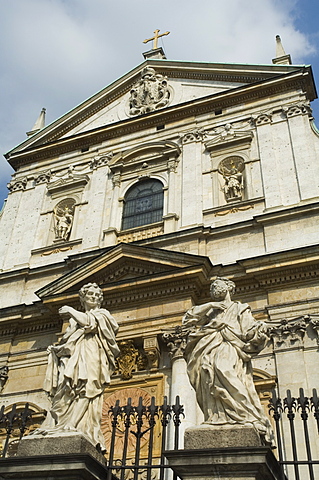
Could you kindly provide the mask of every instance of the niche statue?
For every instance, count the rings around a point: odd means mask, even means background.
[[[253,383],[251,358],[262,350],[268,340],[267,327],[263,322],[256,321],[252,315],[249,305],[232,301],[231,297],[235,289],[235,284],[227,278],[217,278],[211,285],[211,296],[213,301],[202,305],[196,306],[187,311],[183,319],[183,328],[189,331],[185,355],[190,382],[195,390],[198,403],[204,415],[204,423],[214,425],[238,424],[255,427],[266,444],[271,444],[273,435],[270,423],[264,413]]]
[[[52,401],[52,406],[47,418],[41,427],[34,434],[56,435],[74,432],[79,432],[101,451],[105,451],[104,439],[101,430],[101,420],[103,393],[106,385],[110,382],[110,378],[115,368],[115,360],[120,352],[115,339],[118,328],[117,323],[108,310],[100,308],[103,297],[101,289],[94,283],[89,283],[80,289],[79,294],[81,303],[84,308],[84,313],[65,305],[58,310],[61,318],[69,320],[69,326],[59,343],[48,348],[49,355],[47,371],[44,384],[44,390],[47,391]]]

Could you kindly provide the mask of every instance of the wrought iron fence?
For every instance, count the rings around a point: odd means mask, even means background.
[[[302,388],[299,388],[299,398],[292,397],[290,390],[287,390],[287,397],[281,400],[274,391],[269,407],[269,411],[274,421],[278,453],[278,459],[281,466],[282,479],[297,480],[314,480],[319,477],[319,413],[319,401],[316,389],[313,389],[311,397],[306,397]],[[317,460],[314,460],[314,454],[317,455]]]
[[[113,474],[121,480],[135,480],[139,479],[148,480],[152,480],[156,478],[163,480],[165,470],[170,469],[163,454],[167,446],[169,424],[173,425],[174,445],[174,449],[178,451],[179,443],[179,427],[184,416],[184,409],[180,402],[179,396],[177,396],[174,405],[168,405],[166,396],[162,405],[155,405],[155,399],[153,396],[149,405],[144,405],[142,397],[139,398],[139,402],[137,406],[132,406],[130,397],[125,405],[121,406],[118,401],[111,409],[112,423],[112,431],[109,451],[107,480],[111,480]],[[129,435],[135,436],[134,455],[130,459],[129,444]],[[116,449],[116,441],[117,433],[119,429],[121,430],[123,442],[120,449]],[[143,454],[142,439],[146,440]],[[157,449],[155,441],[160,439],[160,444]],[[177,479],[174,473],[172,478]]]
[[[154,396],[148,404],[140,397],[137,405],[133,405],[130,397],[124,405],[120,405],[119,400],[110,410],[110,426],[108,444],[108,456],[107,461],[108,471],[106,480],[110,480],[116,477],[120,480],[164,480],[165,471],[170,470],[163,453],[167,449],[179,450],[180,423],[184,417],[184,409],[177,395],[174,405],[169,405],[165,396],[162,405],[156,405]],[[269,406],[269,412],[274,424],[277,447],[277,454],[281,469],[282,480],[314,480],[319,477],[319,400],[317,392],[314,388],[311,397],[307,397],[301,387],[298,397],[293,397],[289,389],[286,397],[282,400],[274,391]],[[14,438],[17,444],[30,426],[32,412],[27,402],[23,407],[14,405],[9,409],[4,406],[0,407],[0,430],[3,440],[3,448],[0,454],[2,458],[15,452],[10,452],[10,439]],[[175,480],[176,475],[172,474]]]
[[[0,454],[3,459],[8,453],[10,439],[13,435],[14,430],[18,430],[17,441],[19,442],[27,429],[28,423],[32,416],[32,412],[29,408],[29,404],[26,403],[22,410],[18,410],[16,404],[12,405],[10,409],[6,411],[5,406],[2,406],[0,410],[0,429],[4,431],[4,436],[5,438],[3,448]]]

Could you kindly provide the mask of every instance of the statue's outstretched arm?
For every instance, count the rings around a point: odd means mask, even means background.
[[[80,312],[69,306],[64,306],[59,309],[59,313],[62,318],[72,318],[82,327],[87,326],[89,323],[88,318],[86,313]]]

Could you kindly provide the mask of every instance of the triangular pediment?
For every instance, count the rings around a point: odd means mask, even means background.
[[[133,123],[142,118],[152,116],[171,111],[177,107],[182,109],[200,102],[226,95],[230,92],[252,87],[254,85],[273,82],[284,77],[288,77],[301,72],[304,67],[288,65],[250,65],[183,62],[163,60],[147,60],[57,120],[33,135],[10,152],[6,156],[14,167],[14,156],[25,152],[29,154],[40,147],[55,145],[57,141],[62,141],[78,139],[89,132],[97,132],[104,128],[118,128]],[[310,97],[315,95],[310,74],[307,87]]]
[[[58,302],[60,298],[74,298],[81,287],[87,283],[97,283],[103,291],[116,292],[120,290],[132,292],[141,289],[153,287],[156,283],[166,285],[170,282],[177,282],[182,278],[197,276],[199,282],[209,281],[212,265],[207,257],[129,244],[120,244],[109,249],[88,262],[76,268],[71,272],[35,292],[43,302],[49,302],[53,299]]]

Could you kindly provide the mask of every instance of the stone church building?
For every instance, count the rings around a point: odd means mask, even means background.
[[[121,352],[111,384],[105,393],[103,431],[107,439],[110,431],[107,411],[116,399],[155,397],[159,403],[165,394],[170,400],[179,394],[185,407],[185,426],[201,422],[200,412],[195,409],[195,397],[188,381],[183,353],[185,339],[179,327],[186,309],[209,300],[209,284],[215,276],[227,277],[236,283],[236,299],[249,303],[256,319],[265,321],[270,327],[271,342],[254,361],[255,384],[266,410],[271,389],[276,387],[283,398],[288,387],[296,397],[301,386],[309,396],[318,383],[319,303],[318,275],[319,269],[318,229],[319,209],[319,136],[309,105],[317,96],[310,66],[292,64],[289,56],[282,52],[268,65],[249,65],[169,61],[160,47],[145,53],[141,64],[48,126],[43,126],[44,111],[26,140],[5,155],[15,172],[10,183],[8,199],[0,219],[0,362],[1,404],[7,406],[29,402],[39,423],[50,404],[42,388],[47,362],[47,347],[58,341],[66,327],[57,311],[63,304],[79,308],[78,290],[86,283],[96,282],[104,291],[104,305],[121,325],[117,337]]]

